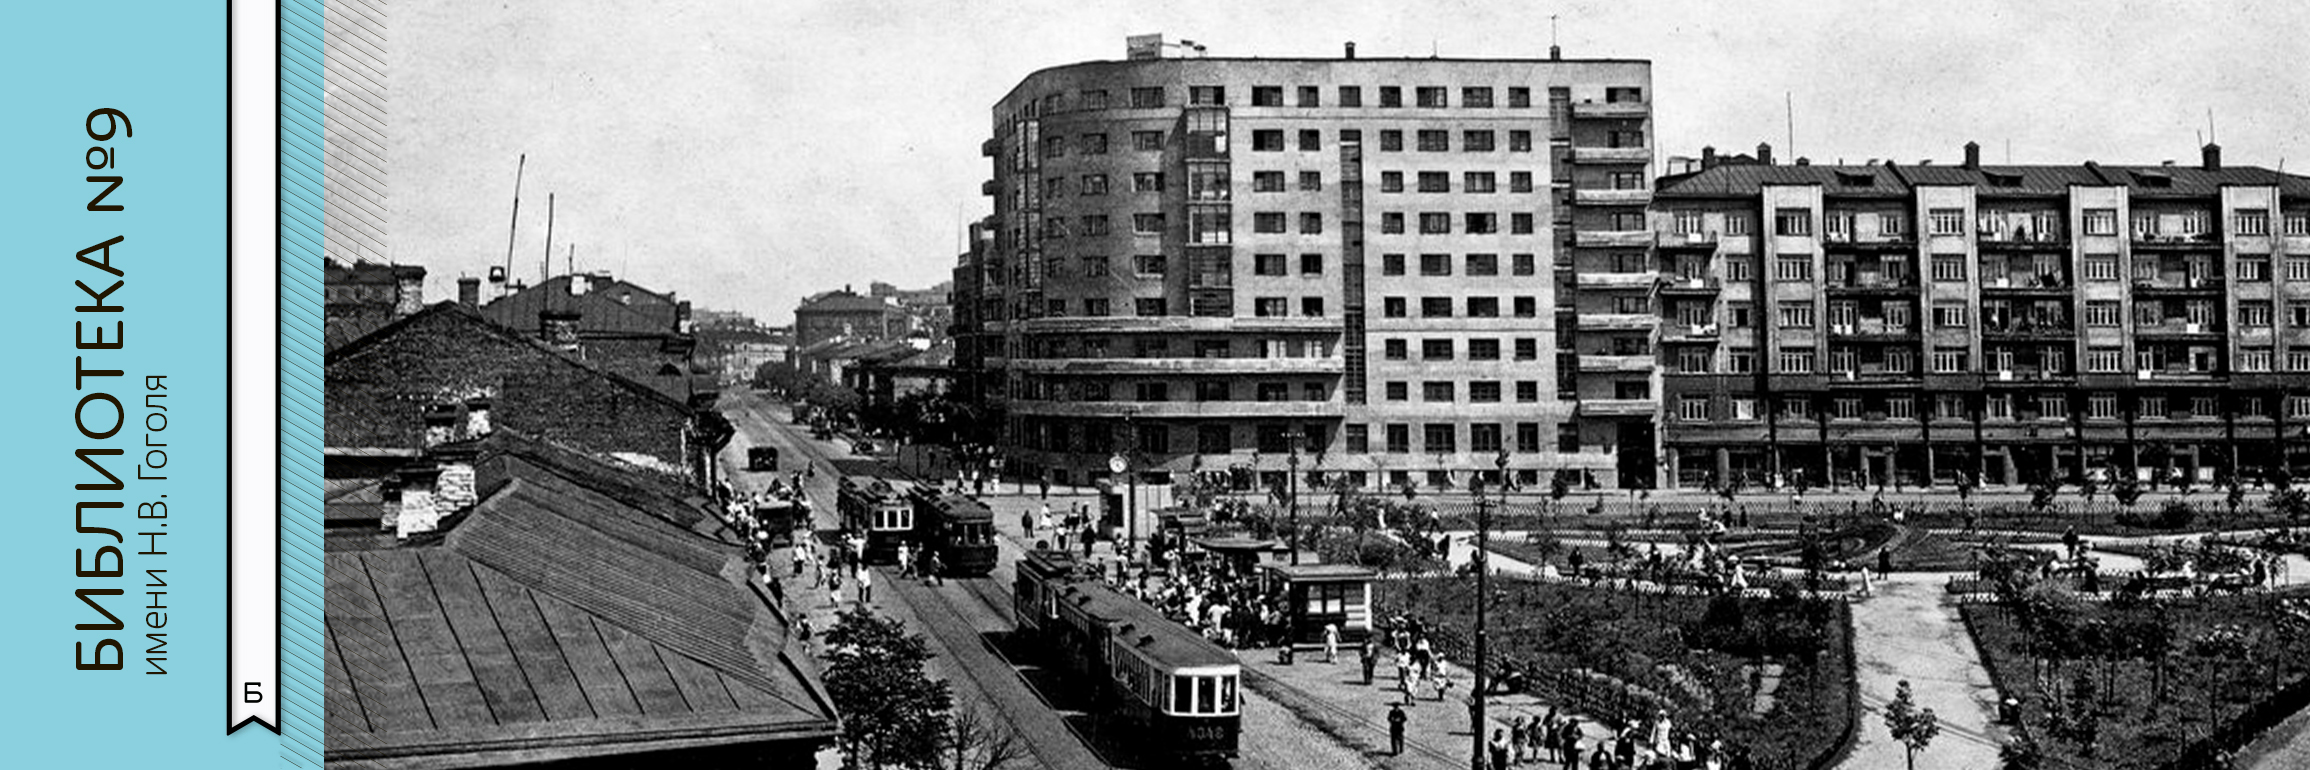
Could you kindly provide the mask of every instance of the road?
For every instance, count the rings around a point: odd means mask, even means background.
[[[985,642],[986,634],[1010,631],[1012,623],[1007,601],[1013,565],[1023,552],[1028,534],[1018,529],[1019,514],[1035,503],[1028,494],[986,497],[995,510],[1000,556],[995,572],[985,579],[953,579],[937,587],[898,579],[890,570],[876,570],[876,607],[921,631],[935,655],[930,673],[951,683],[959,705],[1011,726],[1030,754],[1025,765],[1067,769],[1118,767],[1069,726],[1070,711],[1055,711],[1050,702]],[[804,460],[816,464],[817,472],[805,485],[812,499],[817,528],[836,528],[834,461],[853,469],[861,461],[837,442],[814,440],[787,419],[787,409],[750,394],[725,394],[721,406],[739,431],[724,456],[742,459],[748,446],[767,445],[780,450],[780,467],[787,472],[803,468]],[[1344,746],[1286,708],[1245,687],[1239,757],[1233,766],[1241,770],[1344,770],[1371,766],[1357,750]],[[833,610],[816,594],[804,603],[813,607],[811,622],[821,630],[833,622]],[[737,472],[732,480],[743,492],[761,488],[771,475]]]

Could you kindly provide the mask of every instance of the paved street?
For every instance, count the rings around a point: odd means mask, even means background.
[[[1917,762],[1923,768],[1994,768],[2004,732],[1992,726],[1997,695],[1971,638],[1958,618],[1958,609],[1945,592],[1946,573],[1894,573],[1878,583],[1873,596],[1853,603],[1855,654],[1862,711],[1855,750],[1841,767],[1847,770],[1906,770],[1904,747],[1892,740],[1883,722],[1883,707],[1892,700],[1899,680],[1910,681],[1917,704],[1935,710],[1943,730]]]

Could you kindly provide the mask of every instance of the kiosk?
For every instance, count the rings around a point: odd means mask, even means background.
[[[1283,606],[1291,640],[1296,644],[1321,644],[1327,624],[1339,624],[1342,645],[1358,644],[1372,632],[1371,583],[1378,573],[1367,568],[1351,565],[1325,564],[1290,565],[1277,563],[1263,566],[1262,577],[1267,593],[1284,595]]]

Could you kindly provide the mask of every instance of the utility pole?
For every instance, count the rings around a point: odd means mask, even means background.
[[[1484,497],[1481,476],[1472,474],[1471,490],[1475,493],[1478,517],[1476,546],[1471,562],[1477,573],[1478,590],[1476,601],[1475,640],[1475,660],[1471,694],[1473,698],[1472,718],[1473,746],[1472,760],[1475,770],[1486,770],[1486,741],[1487,649],[1486,623],[1489,595],[1488,537],[1492,504]],[[1496,458],[1496,466],[1500,472],[1501,505],[1505,506],[1507,473],[1510,457],[1508,450],[1501,448]]]
[[[1290,563],[1295,566],[1300,564],[1300,544],[1299,503],[1297,495],[1300,444],[1305,439],[1302,429],[1294,428],[1284,436],[1289,443],[1287,491],[1291,529],[1288,541],[1291,548]]]

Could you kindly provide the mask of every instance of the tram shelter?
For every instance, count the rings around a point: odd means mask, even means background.
[[[1343,645],[1359,643],[1372,632],[1372,581],[1378,576],[1375,571],[1360,566],[1340,564],[1316,564],[1296,565],[1276,563],[1263,566],[1262,577],[1267,593],[1284,595],[1283,607],[1291,641],[1296,644],[1322,644],[1325,625],[1339,625]]]

